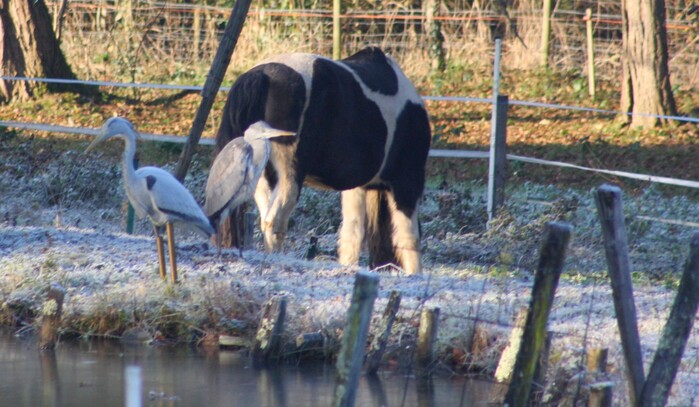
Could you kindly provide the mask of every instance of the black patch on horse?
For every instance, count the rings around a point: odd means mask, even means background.
[[[395,95],[398,91],[398,79],[393,69],[388,62],[384,53],[379,49],[375,47],[369,47],[339,62],[343,63],[349,67],[359,76],[363,83],[373,91],[388,95]]]

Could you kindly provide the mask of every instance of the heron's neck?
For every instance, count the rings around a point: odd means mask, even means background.
[[[123,134],[122,137],[125,143],[125,146],[123,156],[122,169],[124,177],[127,182],[126,185],[131,184],[127,181],[136,179],[136,173],[135,175],[136,167],[134,161],[136,153],[136,134]]]
[[[256,170],[256,179],[260,176],[269,159],[270,155],[270,143],[268,139],[264,138],[257,138],[259,139],[248,140],[248,142],[251,146],[253,150],[253,163]]]

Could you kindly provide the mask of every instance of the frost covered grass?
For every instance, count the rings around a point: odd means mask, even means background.
[[[238,258],[235,250],[226,250],[220,259],[211,245],[194,235],[177,229],[178,263],[182,282],[174,287],[159,280],[153,234],[147,221],[138,221],[135,235],[124,234],[124,198],[116,153],[85,155],[68,150],[45,152],[35,148],[0,158],[0,322],[23,331],[35,329],[47,286],[56,281],[67,289],[62,331],[64,338],[98,336],[155,341],[203,341],[220,334],[252,339],[263,303],[275,295],[288,295],[289,303],[284,342],[289,357],[299,357],[293,346],[297,334],[321,331],[328,341],[322,356],[332,358],[340,338],[356,272],[366,266],[345,267],[336,263],[335,239],[340,220],[339,194],[305,189],[293,217],[285,254],[263,254],[259,234],[256,247]],[[472,181],[428,186],[421,209],[425,274],[409,277],[392,267],[380,269],[380,293],[374,308],[376,323],[392,290],[400,290],[403,298],[386,359],[397,366],[409,367],[421,307],[441,308],[438,350],[441,371],[471,369],[492,374],[518,310],[527,305],[542,233],[548,221],[567,221],[573,226],[573,236],[549,324],[554,335],[551,357],[549,399],[556,400],[575,390],[587,348],[609,347],[612,379],[616,383],[615,400],[625,401],[623,362],[592,191],[531,184],[510,185],[506,205],[498,217],[487,226],[484,185]],[[649,187],[624,197],[641,338],[646,361],[650,362],[672,302],[693,229],[686,225],[699,218],[699,208],[690,197],[670,196],[657,188]],[[695,329],[673,392],[674,405],[690,405],[699,395],[697,366],[699,343]],[[202,198],[207,165],[196,161],[185,183],[196,197]],[[372,324],[372,336],[382,328]]]

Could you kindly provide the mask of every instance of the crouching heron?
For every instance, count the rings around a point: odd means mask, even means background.
[[[177,281],[175,245],[173,227],[173,223],[178,223],[189,226],[209,238],[214,233],[214,229],[200,207],[191,194],[175,177],[165,170],[155,167],[144,167],[136,169],[134,163],[136,148],[136,141],[140,136],[131,122],[126,119],[118,117],[114,117],[107,120],[103,125],[98,135],[88,147],[85,152],[91,151],[98,144],[113,137],[118,137],[123,139],[125,143],[122,166],[125,190],[129,200],[139,218],[148,217],[154,228],[159,262],[159,271],[162,278],[166,278],[164,253],[162,233],[164,228],[167,234],[169,257],[173,284]]]
[[[269,138],[285,136],[293,136],[297,133],[272,128],[265,121],[258,121],[249,126],[244,133],[244,137],[235,138],[222,149],[216,157],[211,167],[206,187],[206,198],[204,206],[204,211],[217,232],[217,240],[219,255],[221,248],[220,224],[241,204],[253,198],[257,184],[269,159],[271,150]],[[242,257],[242,247],[239,247],[239,253]]]

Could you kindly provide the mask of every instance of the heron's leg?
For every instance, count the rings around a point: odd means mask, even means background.
[[[166,278],[165,262],[164,253],[163,240],[158,227],[154,225],[154,231],[156,239],[156,243],[159,265],[159,272],[162,279],[165,280]]]
[[[174,231],[172,223],[168,222],[166,225],[167,236],[168,242],[169,258],[171,270],[171,275],[173,284],[177,283],[176,253],[175,248]]]
[[[358,263],[365,234],[366,214],[366,192],[362,187],[341,192],[342,202],[342,222],[339,234],[338,245],[338,260],[341,264],[348,265]]]
[[[219,226],[216,230],[216,239],[217,253],[219,258],[221,258],[222,253],[221,234],[221,226]]]

